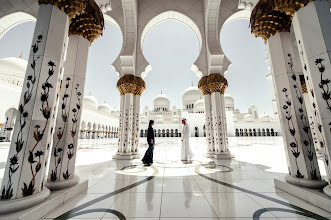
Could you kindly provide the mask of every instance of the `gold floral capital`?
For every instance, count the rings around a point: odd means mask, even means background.
[[[70,20],[76,16],[81,13],[85,10],[87,1],[90,1],[88,0],[38,0],[39,5],[46,4],[50,4],[55,6],[59,8],[59,9],[67,14]]]
[[[199,90],[201,91],[203,95],[210,94],[210,91],[208,85],[208,76],[205,76],[201,78],[198,85]]]
[[[69,35],[79,35],[90,41],[91,43],[102,35],[104,27],[104,17],[102,12],[98,5],[96,4],[94,0],[88,0],[85,10],[81,13],[72,19],[70,20]]]
[[[224,94],[225,91],[228,86],[228,82],[227,82],[226,78],[225,78],[220,74],[211,74],[210,76],[209,74],[207,81],[210,93],[219,92],[222,94]]]
[[[129,93],[140,96],[145,90],[146,86],[144,81],[142,78],[134,76],[135,75],[124,75],[118,80],[117,84],[117,88],[119,91],[121,95],[123,95],[127,93]]]
[[[294,15],[300,8],[305,7],[308,3],[314,0],[260,0],[253,9],[250,20],[251,32],[257,37],[261,37],[266,42],[271,37],[280,32],[290,32],[290,29]]]

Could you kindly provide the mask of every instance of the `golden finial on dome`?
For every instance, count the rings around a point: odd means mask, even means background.
[[[23,53],[22,51],[19,57],[20,58],[22,59],[23,57]]]

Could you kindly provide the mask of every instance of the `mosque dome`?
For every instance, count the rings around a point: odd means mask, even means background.
[[[97,108],[98,112],[106,114],[111,114],[111,108],[108,104],[104,103],[100,105],[99,104],[98,110]]]
[[[180,119],[178,115],[174,115],[172,118],[172,123],[179,123],[180,121]]]
[[[10,75],[16,77],[18,77],[24,79],[27,67],[28,62],[25,60],[21,58],[11,57],[7,58],[5,58],[0,60],[0,74],[3,75]]]
[[[111,115],[118,117],[120,116],[120,114],[119,110],[115,109],[112,109],[111,111]]]
[[[143,114],[140,118],[140,122],[143,123],[147,123],[148,122],[148,118],[144,115]]]
[[[205,105],[204,100],[200,99],[201,100],[197,100],[194,104],[194,108],[193,112],[195,113],[204,112],[205,110]]]
[[[254,117],[250,114],[246,114],[244,117],[244,120],[247,122],[253,122],[254,121]]]
[[[202,94],[198,88],[193,86],[187,88],[184,92],[182,96],[182,101],[184,106],[188,104],[194,104],[197,100],[201,99],[202,95]]]
[[[225,106],[227,110],[234,111],[234,100],[232,96],[228,94],[225,94],[224,96]]]
[[[164,119],[162,115],[159,115],[157,116],[155,121],[157,122],[155,123],[163,123],[164,121]]]
[[[98,103],[95,97],[90,94],[90,95],[84,97],[83,100],[83,107],[86,108],[93,110],[97,110],[98,108]]]
[[[265,114],[261,116],[260,119],[262,122],[270,122],[271,121],[271,117],[267,114]]]
[[[5,58],[0,60],[0,75],[1,81],[2,81],[19,86],[23,86],[23,84],[25,76],[28,63],[27,61],[21,58],[11,57],[7,58]]]
[[[165,108],[167,112],[168,111],[170,107],[170,103],[169,99],[166,95],[162,94],[158,95],[154,100],[154,109],[163,108]]]

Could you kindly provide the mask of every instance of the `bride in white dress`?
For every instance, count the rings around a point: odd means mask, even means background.
[[[190,132],[189,125],[186,119],[183,119],[182,121],[183,127],[181,139],[182,143],[181,156],[181,160],[183,161],[187,161],[194,157],[194,155],[191,149],[189,144],[189,140]]]

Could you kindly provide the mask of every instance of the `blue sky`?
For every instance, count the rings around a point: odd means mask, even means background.
[[[151,29],[145,39],[143,46],[143,53],[153,69],[145,79],[147,90],[142,94],[141,107],[148,106],[152,109],[154,97],[162,92],[169,97],[172,105],[182,108],[181,97],[185,89],[193,83],[196,87],[199,80],[191,70],[191,66],[197,58],[199,53],[199,43],[193,31],[186,24],[170,20],[161,23]],[[265,51],[266,47],[263,41],[250,34],[249,24],[248,20],[238,20],[232,22],[224,27],[221,32],[221,44],[224,52],[233,63],[225,76],[228,80],[229,86],[226,92],[232,95],[235,99],[235,106],[245,113],[250,104],[255,104],[259,109],[260,115],[266,112],[272,115],[271,96],[271,91],[269,83],[266,79],[267,71],[267,66],[265,62]],[[112,107],[119,107],[119,93],[116,89],[117,76],[111,65],[120,52],[122,44],[122,35],[120,30],[107,22],[103,36],[94,42],[90,48],[87,71],[87,78],[85,88],[86,95],[90,92],[96,97],[100,104],[105,101]],[[27,60],[35,23],[31,21],[15,26],[0,39],[0,59],[7,57],[18,57],[23,50],[23,58]]]

